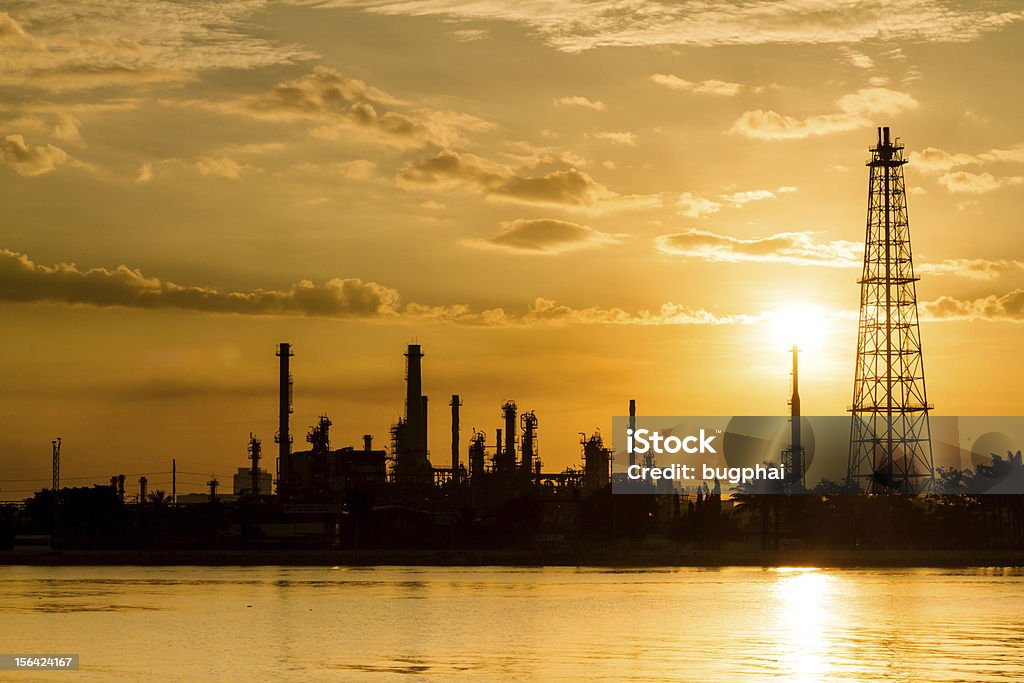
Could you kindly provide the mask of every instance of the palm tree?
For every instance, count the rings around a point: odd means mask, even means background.
[[[158,508],[166,507],[170,505],[171,499],[164,490],[157,489],[149,493],[147,497],[147,502]]]

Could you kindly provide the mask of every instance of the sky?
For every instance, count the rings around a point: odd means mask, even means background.
[[[801,346],[801,391],[804,414],[842,415],[852,398],[859,274],[865,227],[868,149],[883,124],[907,146],[906,176],[929,400],[945,415],[1007,415],[1019,412],[1024,311],[1022,88],[1024,11],[1008,2],[752,0],[728,2],[409,0],[48,3],[13,0],[0,9],[0,309],[4,333],[0,342],[0,499],[19,498],[50,481],[50,439],[62,437],[62,475],[68,484],[171,469],[227,475],[244,466],[250,431],[274,453],[277,342],[294,344],[296,443],[321,413],[332,417],[332,446],[359,444],[365,432],[385,444],[389,427],[402,412],[405,346],[424,346],[424,391],[430,396],[430,448],[435,466],[448,463],[448,398],[462,395],[464,445],[475,427],[492,439],[506,398],[539,415],[539,455],[551,472],[580,462],[579,432],[606,431],[634,397],[641,413],[668,415],[772,415],[787,411],[791,330]],[[199,489],[207,477],[196,475],[178,490]]]

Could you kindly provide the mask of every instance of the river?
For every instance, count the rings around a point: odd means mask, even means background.
[[[42,567],[0,566],[0,653],[79,653],[81,672],[0,673],[3,680],[190,681],[227,680],[260,681],[701,681],[1018,681],[1024,679],[1024,569],[842,569],[676,568],[650,569],[447,567],[306,568],[286,567]]]

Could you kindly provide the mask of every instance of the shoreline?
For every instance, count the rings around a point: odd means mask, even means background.
[[[744,566],[751,567],[890,568],[1024,567],[1024,550],[799,550],[766,551],[724,550],[638,551],[617,554],[606,552],[550,553],[514,551],[266,550],[77,550],[24,553],[9,551],[0,552],[0,566],[411,566],[505,566],[509,567],[584,566],[617,568],[636,567],[715,567]]]

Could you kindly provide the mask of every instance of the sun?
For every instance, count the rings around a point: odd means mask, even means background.
[[[789,348],[795,345],[801,349],[812,349],[820,347],[827,335],[828,329],[828,318],[824,309],[815,305],[803,303],[791,303],[767,315],[772,323],[775,343],[784,348]]]

